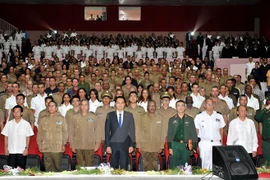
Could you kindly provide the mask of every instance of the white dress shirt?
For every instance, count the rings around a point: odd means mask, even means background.
[[[220,99],[226,101],[227,104],[230,110],[234,107],[233,100],[229,97],[226,95],[224,98],[221,94],[217,97]]]
[[[197,108],[200,108],[202,104],[202,103],[205,99],[205,97],[204,97],[199,94],[197,96],[192,93],[191,94],[190,96],[193,98],[193,106]]]
[[[39,113],[46,108],[45,103],[45,99],[47,96],[47,95],[45,92],[43,96],[42,97],[39,93],[36,97],[32,98],[31,103],[31,109],[35,110],[34,116],[36,120],[35,123],[36,126],[38,126],[37,122],[38,120]]]
[[[34,135],[33,131],[30,125],[30,123],[22,119],[21,119],[19,123],[16,122],[14,118],[13,120],[7,122],[3,129],[1,134],[8,137],[8,150],[10,154],[23,154],[24,149],[25,151],[26,143],[26,138]]]
[[[102,106],[102,102],[101,102],[96,99],[94,102],[90,99],[89,102],[89,112],[94,112],[95,114],[97,107]]]
[[[259,110],[259,102],[257,98],[255,98],[252,94],[250,99],[246,94],[245,94],[247,98],[248,101],[247,106],[252,107],[255,111]],[[239,105],[239,101],[237,105],[238,107]]]
[[[17,97],[12,94],[9,98],[6,99],[5,105],[5,109],[8,110],[8,119],[6,120],[9,120],[10,115],[11,111],[13,108],[13,107],[17,105],[16,98]],[[24,106],[28,107],[26,106],[28,106],[26,99],[26,97],[24,101]]]
[[[230,122],[228,133],[227,141],[227,145],[239,145],[243,146],[248,153],[252,153],[253,151],[257,152],[258,144],[257,134],[255,126],[253,121],[252,120],[247,118],[243,121],[238,118],[236,118]]]
[[[138,105],[144,108],[145,112],[147,112],[148,101],[144,102],[145,101],[141,101],[137,103]]]
[[[61,105],[58,109],[61,114],[61,115],[65,117],[66,113],[68,110],[73,108],[73,106],[69,103],[67,106],[64,104]]]
[[[119,114],[121,114],[121,125],[123,125],[123,123],[124,111],[121,112],[121,113],[118,111],[116,111],[117,116],[117,120],[119,124],[119,116],[120,118]]]

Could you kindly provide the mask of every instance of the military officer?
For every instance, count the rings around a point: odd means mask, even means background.
[[[175,168],[176,166],[183,165],[186,163],[189,163],[190,155],[190,150],[188,150],[186,146],[190,138],[193,142],[197,142],[198,138],[197,137],[195,126],[193,118],[186,114],[185,111],[187,107],[186,106],[184,101],[180,100],[176,102],[176,106],[177,114],[170,118],[169,121],[167,134],[168,140],[169,151],[172,156],[172,168]],[[190,97],[192,96],[187,96]]]
[[[157,114],[156,111],[156,105],[154,101],[149,101],[147,107],[147,113],[144,113],[141,118],[140,128],[138,130],[139,132],[137,138],[137,147],[142,156],[143,168],[144,171],[154,170],[157,171],[158,169],[158,153],[161,153],[164,146],[162,137],[161,133],[157,133],[157,132],[161,132],[162,128],[163,120],[162,122],[162,117]]]
[[[200,157],[202,161],[202,168],[211,169],[212,169],[212,146],[214,146],[221,145],[223,141],[223,129],[226,125],[222,115],[214,110],[214,104],[212,99],[207,99],[204,104],[205,110],[196,116],[194,122],[195,120],[195,125],[198,136],[201,140],[198,145],[200,153]]]
[[[263,151],[264,161],[268,163],[269,166],[270,164],[270,129],[270,102],[269,98],[268,98],[266,107],[263,109],[258,111],[254,118],[257,122],[262,123],[262,140],[263,138],[262,147]]]
[[[140,106],[139,107],[137,103],[138,99],[138,96],[136,92],[135,91],[131,91],[129,94],[129,103],[128,107],[125,108],[125,110],[132,113],[134,118],[135,128],[135,137],[137,137],[138,136],[140,132],[139,133],[140,128],[139,126],[141,119],[142,114],[146,113],[145,112],[144,108]]]
[[[156,106],[158,110],[159,109],[161,105],[160,94],[160,90],[159,92],[160,88],[160,84],[156,82],[155,84],[154,82],[153,89],[153,93],[151,95],[152,100],[156,102]]]
[[[39,125],[39,120],[44,116],[49,114],[48,110],[48,106],[49,102],[54,101],[54,99],[50,96],[49,96],[45,98],[45,104],[46,108],[39,113],[38,119],[38,123]]]
[[[23,109],[23,113],[22,118],[30,123],[30,124],[33,130],[34,128],[34,124],[35,120],[33,112],[29,107],[24,106],[25,96],[23,94],[20,94],[16,95],[16,101],[17,105],[20,105]],[[14,116],[12,112],[10,115],[9,121],[10,120],[14,119]]]
[[[110,106],[110,102],[113,97],[111,92],[107,91],[105,91],[101,94],[102,100],[102,106],[97,107],[96,112],[97,118],[98,116],[98,121],[100,129],[101,139],[103,150],[102,152],[105,152],[106,148],[105,139],[105,123],[107,115],[107,113],[114,111],[114,108]]]
[[[169,108],[170,98],[170,94],[166,91],[162,93],[160,99],[161,97],[162,106],[158,111],[157,109],[157,114],[162,117],[163,125],[162,132],[162,138],[164,142],[167,135],[168,125],[169,119],[176,114],[176,110],[170,107]]]
[[[55,103],[56,101],[58,105],[60,105],[62,101],[63,96],[65,92],[65,84],[63,82],[59,82],[57,86],[58,90],[58,92],[54,93],[53,92],[52,98],[53,96]]]
[[[48,113],[42,117],[41,118],[39,122],[39,131],[37,137],[37,142],[39,149],[39,151],[43,153],[44,155],[44,159],[45,171],[48,172],[60,172],[61,170],[61,165],[62,153],[65,152],[65,147],[67,140],[68,136],[67,131],[66,122],[63,116],[62,117],[60,113],[57,113],[57,103],[53,101],[52,101],[48,103]]]
[[[194,120],[195,116],[201,111],[199,109],[193,106],[193,100],[192,96],[187,96],[185,100],[186,104],[185,114],[187,114],[187,115],[192,117]]]
[[[73,152],[76,153],[77,163],[80,166],[93,166],[94,164],[94,152],[98,150],[101,142],[101,138],[99,128],[100,130],[97,116],[92,112],[89,112],[89,101],[85,99],[81,101],[80,106],[80,113],[76,115],[74,120],[70,122],[70,137],[72,137],[73,141],[71,145],[72,149]]]

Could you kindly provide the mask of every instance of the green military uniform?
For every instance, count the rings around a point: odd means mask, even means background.
[[[160,114],[155,113],[152,117],[148,113],[144,113],[141,117],[141,122],[137,131],[139,131],[137,134],[137,148],[141,149],[143,166],[144,171],[154,170],[158,171],[158,153],[161,148],[162,150],[164,146],[163,141],[161,134],[156,132],[161,132],[163,124],[162,117],[158,115]]]
[[[193,118],[185,114],[182,119],[177,114],[169,119],[167,135],[168,137],[168,143],[169,149],[173,150],[172,164],[172,168],[173,168],[180,165],[184,165],[186,162],[189,163],[190,157],[190,152],[191,151],[187,150],[186,145],[189,139],[193,140],[191,141],[196,143],[198,139],[195,126]]]
[[[264,161],[267,162],[268,165],[270,165],[270,131],[270,110],[265,108],[263,109],[258,111],[254,118],[257,122],[262,123],[262,140],[263,138],[262,145]]]
[[[255,117],[256,111],[251,107],[247,107],[247,118],[248,118],[254,121],[255,127],[256,127],[256,131],[258,131],[258,122],[254,120],[254,115]],[[228,125],[229,127],[229,123],[234,119],[238,117],[237,112],[237,107],[233,107],[230,112],[228,121]]]
[[[87,82],[86,81],[83,85],[80,81],[79,83],[79,88],[84,88],[87,94],[88,95],[89,95],[90,89],[90,84]]]
[[[186,114],[194,119],[196,116],[200,111],[199,109],[195,107],[189,108],[187,107],[185,111],[185,115]]]
[[[46,113],[46,115],[42,116],[39,121],[39,131],[37,137],[37,142],[39,149],[41,149],[42,153],[44,153],[44,163],[46,172],[52,172],[50,171],[59,172],[61,171],[62,147],[66,144],[68,137],[66,123],[66,122],[63,116],[62,117],[59,113],[55,113],[51,118],[49,113]]]
[[[105,106],[99,106],[101,107],[97,107],[96,112],[97,118],[98,116],[98,121],[100,129],[101,139],[103,150],[104,153],[106,149],[105,136],[105,125],[107,114],[108,113],[114,111],[114,108],[110,106],[107,108],[103,107]]]

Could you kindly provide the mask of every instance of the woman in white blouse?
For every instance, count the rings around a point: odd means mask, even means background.
[[[102,102],[99,101],[98,91],[95,89],[91,89],[90,91],[90,95],[89,106],[90,104],[89,112],[94,112],[95,114],[97,107],[102,106]]]
[[[69,109],[73,108],[74,107],[70,104],[71,96],[67,93],[65,93],[62,98],[62,100],[61,104],[59,108],[59,113],[60,111],[61,115],[65,117],[66,113]]]
[[[148,103],[151,99],[151,96],[148,89],[144,89],[143,88],[142,93],[138,101],[138,105],[144,108],[144,109],[147,113],[147,107]]]

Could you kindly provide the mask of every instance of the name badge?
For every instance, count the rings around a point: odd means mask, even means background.
[[[155,123],[160,124],[161,124],[161,121],[158,121]]]
[[[91,119],[86,120],[89,122],[93,122],[93,120]]]
[[[178,123],[177,120],[173,121],[174,126],[175,125],[179,124]]]
[[[220,119],[216,118],[216,122],[220,122]]]
[[[252,115],[252,113],[247,113],[247,115]]]
[[[190,123],[187,121],[186,120],[185,125],[188,125]]]
[[[62,125],[62,122],[61,121],[57,121],[56,124],[58,125]]]

